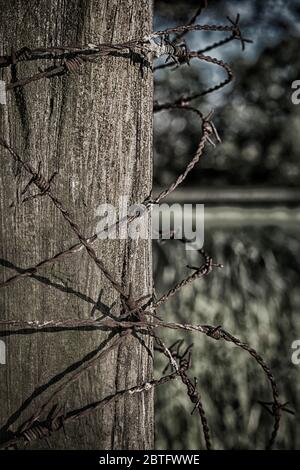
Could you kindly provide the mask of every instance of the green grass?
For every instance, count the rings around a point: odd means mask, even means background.
[[[283,401],[290,401],[290,407],[296,411],[295,417],[284,413],[279,434],[275,448],[286,449],[300,449],[300,434],[297,430],[300,384],[300,367],[291,363],[291,344],[296,339],[300,339],[300,292],[299,288],[300,254],[299,232],[277,226],[247,227],[241,228],[215,228],[206,233],[205,249],[215,260],[224,264],[224,270],[215,270],[206,278],[186,288],[165,306],[159,313],[166,319],[184,322],[205,323],[222,326],[257,349],[272,369]],[[272,427],[272,418],[256,401],[261,400],[270,401],[272,397],[269,386],[261,369],[247,353],[222,341],[217,342],[202,335],[186,334],[176,331],[164,331],[163,336],[168,345],[178,338],[185,338],[187,344],[194,342],[191,376],[197,377],[212,435],[214,448],[221,449],[242,448],[247,449],[264,448]],[[158,389],[156,395],[156,448],[161,449],[200,449],[204,447],[198,415],[190,415],[192,406],[185,394],[184,388],[179,380]],[[197,263],[197,253],[192,253],[192,260],[180,242],[169,241],[162,245],[155,245],[154,255],[156,284],[160,293],[188,274],[185,264]],[[163,358],[156,355],[156,375],[160,375],[165,363]]]

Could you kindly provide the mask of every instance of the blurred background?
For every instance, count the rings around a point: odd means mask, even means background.
[[[259,351],[274,372],[282,399],[290,402],[289,407],[295,411],[295,415],[284,414],[275,449],[300,449],[299,411],[300,399],[300,367],[291,362],[293,340],[300,339],[300,289],[300,226],[300,167],[299,160],[300,138],[300,105],[291,104],[292,82],[300,79],[300,5],[298,0],[232,0],[210,1],[197,21],[202,24],[227,24],[227,16],[234,18],[241,13],[241,27],[245,37],[253,39],[244,52],[237,40],[207,53],[231,64],[236,80],[224,89],[200,99],[194,104],[205,113],[215,108],[214,122],[223,141],[216,149],[208,149],[196,168],[177,191],[173,193],[168,202],[205,204],[205,248],[215,261],[224,264],[224,270],[214,270],[211,275],[186,288],[160,311],[161,316],[170,321],[219,325],[253,346]],[[213,439],[214,449],[245,449],[264,448],[272,428],[272,417],[258,404],[258,400],[271,401],[270,389],[260,368],[246,353],[224,342],[218,342],[200,335],[165,332],[163,337],[169,345],[180,337],[188,344],[194,343],[191,376],[197,377]],[[155,114],[155,157],[154,179],[156,192],[172,182],[193,156],[199,140],[199,121],[183,111],[164,112]],[[156,391],[156,448],[161,449],[203,449],[204,444],[198,415],[191,416],[192,406],[181,383],[176,381]],[[155,72],[155,99],[164,102],[198,91],[223,80],[224,72],[216,66],[193,60],[191,66],[163,68]],[[173,240],[160,244],[154,241],[154,264],[157,296],[191,273],[186,267],[194,255],[194,265],[200,264],[196,253],[188,254],[180,242]],[[199,2],[191,0],[155,0],[155,30],[186,23],[199,7]],[[190,50],[199,50],[224,37],[226,33],[193,32],[185,36]],[[156,375],[162,374],[165,363],[157,354]]]

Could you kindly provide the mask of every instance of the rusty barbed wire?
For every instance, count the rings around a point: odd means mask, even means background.
[[[188,60],[195,58],[201,60],[205,61],[212,64],[218,65],[226,71],[227,78],[219,83],[200,92],[187,96],[183,96],[172,102],[165,103],[161,104],[157,103],[154,106],[154,112],[160,111],[166,109],[171,109],[174,105],[180,106],[183,108],[189,104],[190,102],[206,95],[212,93],[221,89],[233,81],[234,77],[233,72],[228,64],[221,60],[195,52],[188,52],[186,56]]]
[[[0,450],[14,448],[17,444],[22,443],[25,445],[34,441],[45,438],[50,437],[53,433],[63,429],[65,425],[73,421],[83,418],[105,406],[127,395],[132,395],[147,392],[160,386],[168,383],[178,377],[178,373],[174,372],[158,379],[149,380],[143,383],[124,390],[120,390],[113,394],[106,397],[101,400],[90,403],[76,410],[73,410],[65,414],[51,414],[52,409],[44,421],[40,421],[38,420],[32,423],[27,427],[27,421],[17,431],[5,441],[0,443]]]
[[[78,238],[80,242],[85,248],[90,257],[116,290],[126,298],[126,294],[123,288],[114,278],[104,265],[102,261],[98,258],[94,250],[82,235],[78,225],[72,219],[68,211],[57,197],[52,193],[50,185],[53,178],[53,176],[48,180],[38,171],[37,171],[27,162],[22,159],[14,149],[12,149],[0,136],[0,145],[8,150],[9,154],[31,175],[31,178],[25,189],[26,191],[32,183],[40,190],[39,196],[45,195],[49,197],[55,206],[60,212]]]
[[[187,373],[191,366],[192,357],[191,350],[193,345],[189,345],[185,350],[181,351],[181,347],[183,346],[184,340],[178,340],[169,347],[166,355],[165,349],[165,345],[160,343],[159,337],[155,336],[158,345],[156,350],[164,354],[169,359],[169,363],[164,370],[163,375],[169,366],[174,367],[173,363],[175,362],[177,368],[175,368],[182,382],[186,387],[188,396],[194,405],[194,408],[191,413],[192,415],[197,408],[200,417],[206,449],[210,451],[212,447],[208,423],[200,394],[197,389],[197,381],[196,377],[192,383]],[[177,359],[179,363],[177,367]]]
[[[230,35],[225,38],[197,51],[197,54],[202,55],[212,50],[220,47],[234,40],[239,40],[241,43],[242,50],[245,50],[246,43],[252,43],[253,41],[249,39],[244,38],[241,33],[239,26],[240,19],[240,15],[238,14],[235,21],[227,17],[228,21],[233,25],[235,29],[233,29]],[[155,71],[168,68],[173,64],[167,63],[161,64],[153,68]],[[174,43],[178,43],[178,39],[181,39],[183,35],[190,31],[186,29],[175,36]],[[200,7],[198,11],[195,14],[191,21],[187,26],[194,23],[194,22],[201,12],[203,8]]]
[[[150,38],[154,38],[167,35],[193,31],[219,32],[234,32],[238,36],[240,36],[240,31],[237,25],[221,25],[213,24],[209,25],[207,24],[203,25],[193,24],[191,25],[185,25],[174,27],[168,28],[164,30],[160,30],[155,32],[144,38],[144,42],[145,41]]]
[[[222,268],[222,264],[218,264],[214,265],[211,257],[205,253],[206,252],[202,249],[198,252],[203,256],[204,260],[203,265],[197,268],[192,268],[196,271],[194,273],[181,281],[172,288],[153,304],[153,309],[156,310],[183,288],[192,283],[196,280],[198,280],[208,275],[212,271],[214,266]]]
[[[0,444],[0,448],[11,448],[22,442],[27,444],[38,439],[47,438],[53,433],[64,427],[64,424],[85,416],[113,401],[127,394],[142,393],[180,377],[189,398],[200,416],[206,448],[210,450],[212,446],[208,424],[200,394],[197,389],[197,381],[189,379],[188,372],[191,365],[191,346],[181,352],[182,341],[168,348],[159,335],[163,328],[204,334],[212,339],[229,342],[248,353],[262,369],[271,388],[273,400],[267,404],[274,420],[274,424],[267,448],[271,448],[274,444],[279,428],[282,411],[291,412],[279,400],[278,388],[271,370],[255,349],[231,334],[220,326],[189,324],[163,321],[156,313],[160,307],[183,288],[208,275],[215,267],[219,268],[223,265],[213,263],[212,257],[206,254],[203,249],[198,250],[204,261],[200,267],[191,267],[195,272],[181,281],[158,299],[150,295],[136,299],[129,285],[128,291],[116,281],[100,260],[91,246],[98,238],[98,232],[87,238],[82,235],[78,225],[74,221],[59,199],[52,193],[51,184],[55,174],[48,179],[20,157],[16,151],[4,140],[0,137],[0,145],[8,150],[9,154],[32,176],[23,191],[23,195],[34,184],[40,192],[27,198],[43,196],[49,197],[79,239],[78,243],[28,269],[19,268],[20,272],[1,283],[0,287],[4,287],[27,277],[33,276],[40,268],[54,263],[85,248],[89,256],[103,273],[120,295],[123,307],[116,318],[88,319],[71,318],[63,320],[53,319],[44,321],[6,320],[0,320],[0,329],[12,329],[14,333],[22,329],[26,332],[37,331],[76,330],[80,328],[89,329],[101,329],[110,332],[111,343],[58,386],[55,390],[12,435],[4,442]],[[189,63],[195,59],[219,66],[226,72],[227,76],[223,81],[204,90],[186,97],[181,97],[173,102],[154,105],[154,112],[179,109],[194,113],[201,121],[201,136],[194,156],[173,183],[155,198],[150,195],[143,201],[146,211],[150,210],[154,204],[158,204],[181,184],[199,161],[207,144],[215,146],[214,138],[220,143],[220,138],[212,120],[212,112],[205,116],[196,108],[190,106],[190,102],[222,88],[233,80],[233,73],[230,66],[223,61],[203,54],[234,40],[239,40],[243,49],[249,40],[243,37],[239,25],[239,14],[234,22],[228,17],[229,25],[203,25],[195,24],[196,19],[208,3],[204,0],[192,19],[188,24],[155,32],[141,39],[133,40],[120,44],[88,44],[82,47],[23,48],[8,55],[0,56],[0,68],[15,66],[20,62],[44,60],[53,60],[55,64],[34,75],[7,84],[6,89],[10,90],[44,78],[50,78],[67,73],[74,74],[86,63],[112,55],[138,54],[143,64],[149,55],[153,58],[167,55],[167,61],[173,60],[178,65]],[[52,404],[67,387],[79,379],[85,371],[132,336],[137,337],[137,333],[147,334],[155,339],[159,350],[168,360],[172,372],[168,375],[163,375],[160,379],[148,381],[125,390],[119,390],[103,399],[90,403],[79,409],[63,413],[61,403]],[[199,51],[189,51],[186,45],[178,44],[184,35],[191,31],[227,32],[231,35]],[[141,214],[134,214],[119,220],[106,229],[107,231],[126,222],[130,223]],[[172,65],[168,63],[154,68],[154,70]],[[173,41],[168,40],[171,33],[175,35]]]
[[[186,178],[190,171],[195,167],[203,153],[204,149],[208,142],[213,145],[211,138],[212,136],[216,136],[217,142],[221,142],[216,129],[211,119],[212,114],[205,117],[203,115],[198,109],[188,106],[181,107],[180,105],[170,105],[167,109],[183,109],[191,112],[195,114],[201,119],[202,125],[202,135],[197,149],[193,158],[187,165],[183,171],[178,177],[175,182],[170,185],[167,189],[163,191],[154,199],[147,197],[141,204],[148,212],[154,204],[158,204],[179,186]],[[11,277],[0,283],[0,288],[6,287],[12,283],[17,282],[27,277],[33,276],[41,268],[63,259],[69,255],[81,251],[84,247],[81,242],[74,245],[69,248],[58,253],[54,256],[40,262],[33,267],[25,269],[22,268],[22,272]],[[107,229],[93,235],[85,239],[89,245],[93,244],[103,233],[109,234],[110,230],[121,225],[126,222],[129,224],[138,218],[140,214],[136,213],[135,215],[128,215],[110,225]],[[9,150],[8,144],[0,138],[0,145],[2,145]],[[14,156],[14,152],[11,148],[13,154]]]
[[[211,120],[212,112],[207,116],[205,118],[202,113],[195,108],[184,106],[177,104],[169,105],[154,105],[154,111],[168,110],[173,109],[182,109],[193,112],[201,119],[202,123],[202,136],[201,138],[194,156],[188,164],[183,172],[177,178],[175,182],[171,184],[168,188],[160,193],[153,203],[158,204],[172,192],[185,180],[187,176],[193,169],[198,162],[203,153],[206,144],[209,143],[214,146],[216,146],[211,139],[212,136],[216,137],[217,142],[222,142],[215,127]]]
[[[187,24],[187,26],[192,25],[195,23],[198,18],[202,13],[202,11],[208,7],[207,0],[200,0],[200,4],[199,8],[195,11],[194,15],[192,16],[190,20]],[[187,32],[185,31],[182,32],[175,35],[174,42],[176,43],[180,42]]]
[[[248,353],[262,369],[270,385],[273,398],[273,408],[274,424],[271,436],[265,448],[270,449],[274,444],[279,428],[282,406],[279,399],[279,395],[277,385],[271,370],[256,350],[227,331],[220,326],[214,326],[205,324],[199,325],[171,322],[166,322],[158,320],[146,321],[118,321],[110,318],[101,320],[86,319],[82,320],[77,319],[61,320],[51,320],[43,322],[34,321],[12,320],[5,320],[0,322],[0,327],[18,327],[41,330],[45,329],[66,328],[76,328],[83,327],[124,330],[139,329],[148,329],[151,335],[156,328],[160,331],[164,328],[202,333],[215,340],[222,339],[233,344]]]
[[[229,32],[234,33],[238,39],[242,38],[238,23],[229,20],[231,24],[227,25],[207,25],[191,24],[183,25],[154,32],[145,36],[142,40],[138,39],[116,44],[87,44],[83,46],[65,46],[43,47],[34,48],[24,47],[17,51],[13,51],[13,54],[0,56],[0,68],[8,67],[19,62],[40,60],[59,59],[64,59],[78,55],[87,57],[92,56],[106,56],[117,51],[121,51],[125,49],[131,49],[135,48],[140,49],[144,48],[147,49],[147,45],[151,44],[151,40],[155,38],[167,36],[171,34],[179,34],[191,31],[224,32]]]
[[[52,48],[40,48],[33,50],[26,48],[22,48],[19,52],[14,54],[15,60],[19,59],[26,60],[34,60],[38,58],[44,58],[55,57],[57,53],[62,53],[64,58],[66,54],[75,53],[83,50],[79,48],[73,48],[56,47]],[[0,284],[0,288],[6,286],[21,279],[32,275],[36,273],[38,269],[61,259],[68,255],[76,252],[83,248],[84,243],[80,243],[72,246],[67,250],[61,252],[46,260],[42,261],[35,266],[27,269],[17,275],[13,276]],[[210,129],[206,126],[202,142],[201,140],[194,158],[185,171],[172,186],[158,197],[153,203],[158,203],[179,185],[193,168],[201,156],[206,141],[211,133],[211,129],[219,141],[218,135],[214,126]],[[198,97],[216,90],[215,86],[197,95],[179,100],[174,104],[154,105],[154,112],[173,107],[180,107],[184,104],[184,109],[190,109],[185,106],[187,102]],[[92,50],[92,54],[99,52],[96,45],[88,45],[88,48],[82,51],[89,54]],[[111,46],[111,45],[103,45],[103,49],[107,55],[110,50],[110,46],[114,49],[122,49],[122,45]],[[97,239],[97,235],[95,234],[87,239],[81,238],[89,245]],[[226,70],[228,66],[228,80],[232,80],[232,74],[229,66],[223,64]],[[205,56],[205,60],[212,61],[220,66],[221,62]],[[202,113],[195,109],[191,110],[198,114],[203,119]],[[226,81],[216,87],[225,87]],[[158,31],[152,35],[155,36],[162,34]],[[185,28],[179,27],[183,32],[187,31]],[[90,249],[90,255],[94,257],[92,250]],[[236,25],[231,27],[235,32]],[[115,287],[120,291],[120,285]],[[0,57],[0,64],[4,64]],[[112,281],[110,274],[107,273],[111,281]],[[125,45],[131,44],[133,41]],[[72,221],[68,220],[69,224]]]
[[[145,66],[145,55],[154,54],[155,58],[170,52],[165,48],[170,43],[167,38],[171,34],[176,34],[177,39],[189,31],[226,32],[232,32],[233,38],[241,41],[243,47],[248,40],[243,38],[239,26],[239,15],[235,22],[228,18],[230,25],[205,25],[193,24],[203,7],[201,7],[192,22],[188,24],[155,32],[145,36],[142,40],[140,39],[133,40],[118,44],[88,44],[81,47],[75,46],[61,46],[32,48],[24,47],[17,51],[13,51],[10,55],[6,55],[0,56],[0,68],[15,66],[20,62],[44,60],[62,61],[59,65],[52,65],[43,70],[38,73],[7,84],[6,87],[7,91],[26,85],[44,78],[50,78],[68,73],[73,73],[77,71],[80,66],[87,62],[103,57],[111,55],[117,55],[126,51],[135,56],[139,53],[141,62]],[[220,66],[226,69],[227,73],[231,68],[222,62],[199,53],[195,52],[194,54],[198,54],[197,58]],[[176,50],[180,52],[180,58],[188,62],[190,53],[186,51],[185,58],[181,53],[181,48],[173,46],[176,57]],[[220,89],[230,82],[226,82],[214,87],[214,90]],[[160,45],[155,42],[156,37],[161,39]],[[232,72],[230,80],[232,80]]]

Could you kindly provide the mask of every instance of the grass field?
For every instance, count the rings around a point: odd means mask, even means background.
[[[295,411],[295,416],[284,414],[277,442],[275,448],[286,449],[300,449],[300,434],[296,426],[299,419],[300,366],[293,365],[291,361],[292,350],[291,345],[293,341],[300,338],[300,292],[299,288],[300,256],[299,230],[295,227],[265,224],[257,226],[244,224],[240,227],[220,226],[208,227],[206,231],[205,249],[216,261],[224,264],[224,270],[214,270],[210,276],[186,288],[163,308],[160,312],[165,319],[185,322],[219,324],[257,349],[271,367],[277,381],[282,400],[291,402],[289,406]],[[272,427],[272,417],[256,402],[260,400],[271,401],[271,393],[264,375],[256,363],[244,352],[224,342],[218,342],[200,335],[171,332],[164,332],[164,338],[169,345],[178,338],[185,338],[186,344],[193,343],[193,363],[191,375],[197,377],[212,435],[214,449],[243,449],[264,448]],[[204,447],[202,434],[197,414],[191,415],[192,407],[180,382],[176,381],[157,390],[156,397],[156,445],[158,449],[200,449]],[[197,264],[197,253],[193,253],[194,260],[190,260],[181,243],[177,241],[168,241],[160,245],[155,242],[154,254],[155,278],[159,294],[189,272],[184,266],[192,261]],[[156,375],[160,374],[164,366],[163,360],[156,355]]]

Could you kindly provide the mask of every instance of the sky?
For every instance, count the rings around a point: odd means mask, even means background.
[[[285,37],[300,36],[300,0],[230,0],[220,2],[207,2],[211,6],[204,10],[196,22],[200,24],[228,24],[227,15],[234,19],[238,12],[241,16],[241,29],[245,37],[250,39],[254,42],[247,45],[246,50],[242,51],[239,41],[233,41],[222,47],[207,53],[232,65],[238,59],[243,57],[247,62],[255,62],[264,49],[269,46],[277,46]],[[163,0],[157,0],[155,5],[154,30],[163,29],[176,25],[185,23],[185,21],[174,14],[174,6],[177,2],[172,2],[172,9],[170,6],[170,15],[168,8],[161,9],[160,6]],[[186,35],[186,42],[191,50],[199,50],[225,37],[226,33],[193,32]],[[193,65],[202,77],[208,76],[210,81],[217,83],[224,78],[224,71],[218,67],[193,60]],[[227,87],[223,91],[213,96],[214,104],[222,105],[225,94],[231,89]],[[195,6],[186,6],[190,18],[195,11]],[[165,58],[159,60],[164,63]]]

